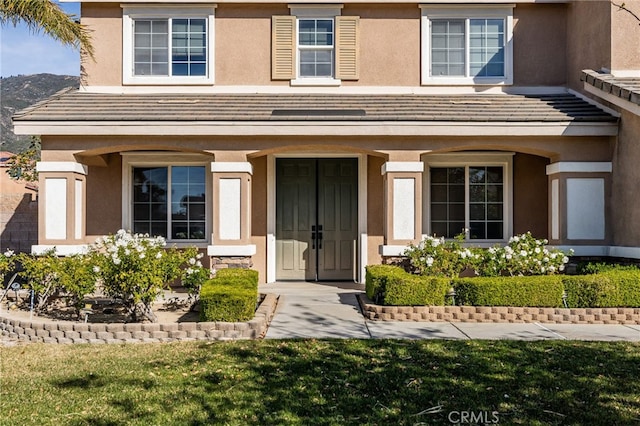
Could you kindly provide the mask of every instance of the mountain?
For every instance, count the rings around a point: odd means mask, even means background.
[[[73,76],[46,74],[35,74],[33,75],[23,75],[0,78],[0,100],[1,110],[0,151],[20,152],[28,147],[30,142],[30,136],[14,135],[11,117],[15,112],[41,101],[63,89],[71,87],[79,87],[79,77]]]

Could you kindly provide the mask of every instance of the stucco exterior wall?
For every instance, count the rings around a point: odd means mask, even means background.
[[[640,157],[640,117],[627,111],[622,111],[619,137],[613,154],[612,195],[611,203],[613,244],[621,246],[638,246],[640,239],[640,197],[638,197],[638,189],[640,185],[640,168],[637,161]]]
[[[640,17],[640,0],[627,0],[623,2],[615,2],[618,4],[624,4],[628,11],[622,10],[612,5],[611,20],[612,35],[611,38],[611,70],[640,70],[640,43],[637,42],[640,40],[640,23],[633,13]]]
[[[110,3],[106,4],[82,3],[81,14],[81,22],[92,31],[92,44],[94,48],[94,55],[95,61],[85,56],[82,63],[85,73],[83,84],[95,86],[120,86],[122,82],[122,10],[119,4]]]
[[[120,154],[112,154],[108,156],[108,167],[89,167],[89,172],[86,178],[86,231],[88,239],[91,240],[98,236],[114,233],[122,227],[122,163]]]
[[[513,159],[513,176],[514,180],[513,193],[513,231],[514,235],[530,231],[535,238],[548,238],[548,180],[546,174],[546,166],[550,163],[547,158],[524,154],[516,154]]]
[[[387,161],[383,158],[374,156],[368,156],[367,185],[367,218],[368,252],[367,254],[368,264],[380,264],[382,259],[379,253],[379,246],[383,244],[384,240],[384,232],[383,228],[384,220],[384,181],[381,172],[381,166]]]
[[[610,17],[612,7],[609,1],[600,0],[584,1],[579,1],[570,2],[567,26],[567,56],[568,86],[575,90],[582,90],[582,84],[580,80],[580,71],[584,69],[598,70],[602,68],[611,68],[611,21]]]
[[[249,160],[253,167],[251,194],[251,244],[256,244],[256,255],[252,256],[253,268],[259,272],[259,282],[264,283],[266,280],[267,232],[267,157],[263,156]]]
[[[602,1],[594,8],[586,8],[578,4],[518,4],[514,9],[514,85],[553,86],[565,84],[568,75],[578,78],[580,69],[589,67],[597,69],[612,61],[604,53],[609,51],[610,43],[597,43],[602,37],[599,25],[610,25],[601,9]],[[359,51],[360,77],[357,81],[343,81],[342,86],[420,86],[421,12],[416,4],[377,5],[365,4],[346,4],[342,10],[342,15],[360,16],[360,47]],[[270,5],[238,4],[218,4],[215,13],[215,44],[214,48],[215,86],[240,85],[261,86],[265,85],[288,86],[290,82],[271,80],[271,16],[290,14],[286,3]],[[119,3],[88,3],[82,5],[82,22],[94,32],[95,61],[85,58],[83,64],[86,76],[82,82],[88,86],[122,86],[122,9]],[[630,53],[615,59],[623,66],[638,58]],[[618,44],[623,43],[629,32],[620,32]],[[566,16],[568,8],[574,15]]]
[[[567,50],[567,28],[566,24],[567,16],[567,6],[563,4],[518,4],[514,10],[514,27],[513,31],[514,49],[514,84],[531,86],[561,86],[566,84],[567,70],[566,66]]]

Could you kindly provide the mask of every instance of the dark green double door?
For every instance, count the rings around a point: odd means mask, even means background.
[[[281,280],[352,280],[354,276],[357,233],[358,200],[358,162],[356,158],[288,159],[276,159],[276,279]]]

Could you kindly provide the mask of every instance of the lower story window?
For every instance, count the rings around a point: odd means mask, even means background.
[[[133,230],[137,233],[145,233],[155,236],[162,236],[171,240],[204,240],[206,236],[206,173],[205,166],[155,166],[153,167],[133,167],[133,189]]]
[[[440,167],[430,167],[430,228],[432,234],[452,238],[468,229],[468,238],[483,240],[501,240],[505,238],[505,171],[503,166],[477,166]]]

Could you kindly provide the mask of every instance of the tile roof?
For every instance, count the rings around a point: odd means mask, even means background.
[[[438,122],[616,122],[617,118],[580,98],[571,94],[529,95],[494,94],[448,95],[284,94],[106,94],[82,92],[75,90],[61,93],[15,114],[13,118],[16,123],[41,122],[187,122],[318,121],[373,121]]]
[[[640,105],[640,78],[636,77],[615,77],[614,75],[591,70],[583,70],[581,76],[581,80],[594,87],[614,96],[638,105]]]

